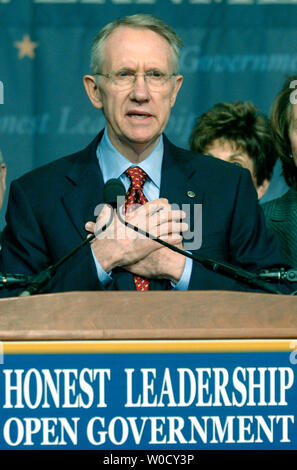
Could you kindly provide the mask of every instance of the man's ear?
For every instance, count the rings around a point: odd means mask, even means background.
[[[171,107],[173,107],[175,103],[177,95],[182,85],[183,80],[183,76],[182,75],[178,75],[175,79],[175,83],[173,91],[171,98]]]
[[[268,179],[265,179],[260,186],[257,187],[258,199],[259,199],[264,196],[265,193],[267,192],[270,182]]]
[[[96,82],[95,77],[91,75],[86,75],[83,77],[83,81],[86,92],[91,102],[95,108],[100,109],[101,109],[103,105],[102,106],[101,94]]]
[[[5,163],[2,163],[1,166],[1,175],[2,184],[5,192],[6,189],[6,182],[7,168]]]

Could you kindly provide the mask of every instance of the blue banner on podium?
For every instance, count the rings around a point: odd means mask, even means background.
[[[0,366],[0,450],[173,450],[187,451],[220,450],[297,450],[296,418],[297,414],[296,340],[280,340],[110,341],[56,342],[5,342],[3,360]]]

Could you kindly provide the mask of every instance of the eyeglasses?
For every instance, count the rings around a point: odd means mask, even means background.
[[[107,74],[99,73],[93,74],[103,76],[108,79],[114,84],[118,87],[122,89],[133,87],[136,81],[137,77],[143,76],[145,82],[149,88],[157,90],[163,87],[167,83],[169,79],[176,75],[175,73],[169,74],[164,73],[160,71],[155,70],[149,71],[145,73],[136,73],[132,71],[122,70],[121,71],[108,73]]]

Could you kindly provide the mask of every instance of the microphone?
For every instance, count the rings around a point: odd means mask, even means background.
[[[117,211],[118,218],[124,225],[145,236],[145,237],[150,238],[168,248],[201,264],[207,268],[215,272],[221,273],[247,285],[255,287],[274,294],[283,294],[280,291],[258,278],[258,274],[254,274],[239,267],[223,262],[207,258],[200,257],[179,248],[159,238],[152,235],[138,227],[134,226],[121,217],[120,211]],[[110,179],[105,185],[105,202],[109,204],[115,209],[117,205],[117,197],[126,194],[124,184],[118,179]]]
[[[103,195],[104,203],[109,204],[112,208],[116,209],[117,208],[118,198],[127,196],[126,195],[126,191],[124,186],[120,179],[112,178],[105,183],[103,190]]]

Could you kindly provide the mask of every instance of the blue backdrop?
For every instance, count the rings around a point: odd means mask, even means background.
[[[89,71],[89,51],[93,38],[102,26],[120,16],[142,12],[155,14],[173,26],[185,42],[181,60],[181,71],[185,79],[167,130],[168,137],[179,146],[188,147],[189,137],[195,118],[218,101],[251,100],[263,111],[267,112],[286,75],[297,72],[296,28],[297,0],[71,0],[0,0],[0,146],[8,167],[8,186],[11,180],[34,168],[84,147],[105,123],[102,115],[92,107],[83,89],[82,76]]]

